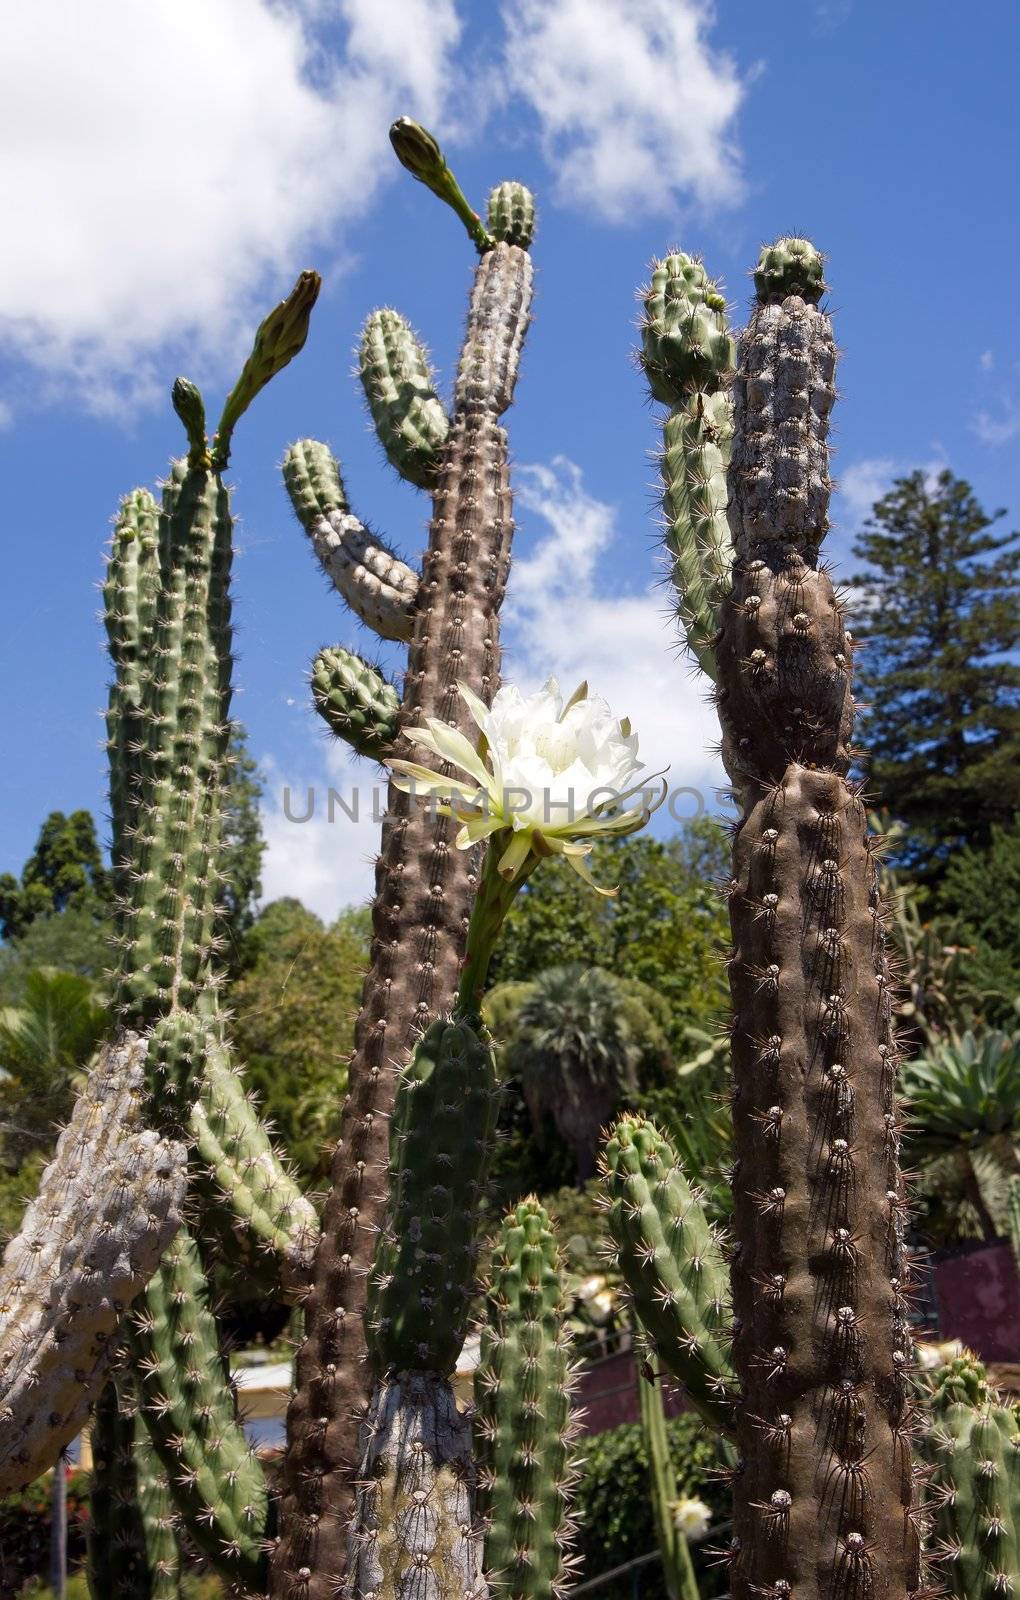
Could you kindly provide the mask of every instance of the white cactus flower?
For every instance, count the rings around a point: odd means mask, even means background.
[[[553,677],[539,692],[524,697],[514,684],[500,688],[490,709],[463,683],[457,686],[482,736],[477,749],[451,725],[428,717],[425,726],[407,728],[406,737],[467,775],[467,779],[446,777],[419,763],[397,759],[391,762],[399,789],[439,801],[438,809],[462,823],[455,843],[463,850],[501,831],[508,835],[499,863],[500,876],[515,880],[530,856],[562,855],[591,886],[606,894],[593,880],[585,859],[600,836],[629,834],[642,826],[666,792],[664,783],[637,808],[621,810],[622,804],[646,789],[637,777],[644,769],[638,758],[638,741],[627,720],[616,720],[603,700],[590,694],[585,683],[565,702]]]
[[[674,1526],[689,1542],[697,1542],[707,1534],[711,1521],[711,1510],[705,1502],[696,1498],[681,1498],[674,1503],[672,1510]]]

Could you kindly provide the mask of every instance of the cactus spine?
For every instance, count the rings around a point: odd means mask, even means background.
[[[495,1247],[475,1383],[475,1433],[480,1472],[479,1512],[485,1521],[485,1568],[495,1590],[510,1600],[544,1600],[564,1593],[574,1563],[568,1552],[574,1534],[570,1506],[575,1477],[570,1338],[565,1328],[567,1305],[560,1278],[558,1250],[548,1215],[539,1201],[529,1196],[505,1216]]]
[[[395,1064],[400,1064],[432,1020],[443,1014],[455,994],[475,879],[471,857],[453,849],[450,820],[427,812],[391,783],[373,909],[373,960],[365,985],[338,1148],[306,1314],[306,1337],[297,1362],[297,1388],[289,1410],[279,1541],[272,1564],[273,1593],[288,1600],[332,1597],[344,1571],[348,1524],[359,1465],[358,1416],[367,1402],[366,1331],[363,1325],[367,1277],[386,1208],[387,1123],[393,1104]],[[304,444],[289,452],[284,473],[296,508],[354,610],[376,582],[403,599],[403,623],[389,635],[409,639],[400,722],[418,724],[430,715],[459,725],[467,717],[456,684],[461,680],[489,702],[499,682],[499,611],[506,582],[513,526],[505,433],[498,419],[511,403],[531,301],[532,269],[528,253],[518,245],[492,241],[468,206],[453,202],[480,249],[449,427],[437,464],[429,542],[421,577],[395,583],[392,560],[382,579],[354,560],[339,568],[332,553],[343,545],[340,474],[324,447]],[[449,200],[450,173],[431,137],[403,122],[394,131],[395,147],[416,174]],[[400,610],[388,592],[378,620],[384,634]],[[340,576],[358,570],[358,584],[344,589]],[[337,542],[326,549],[325,526]]]
[[[840,605],[818,557],[828,525],[828,423],[834,395],[835,350],[829,319],[819,307],[822,259],[807,242],[785,240],[763,253],[756,280],[758,299],[743,339],[734,390],[734,438],[728,488],[734,559],[717,655],[724,756],[741,789],[745,810],[736,832],[730,901],[734,1140],[733,1360],[739,1383],[731,1590],[734,1600],[763,1596],[903,1598],[917,1589],[918,1542],[913,1520],[908,1381],[911,1349],[904,1297],[903,1204],[894,1093],[896,1055],[878,888],[861,799],[847,783],[851,654]]]

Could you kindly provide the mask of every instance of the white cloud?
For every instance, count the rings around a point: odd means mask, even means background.
[[[972,425],[972,429],[982,442],[994,448],[1010,442],[1020,435],[1020,408],[1010,398],[1005,398],[1001,401],[997,415],[985,409],[979,411]]]
[[[834,30],[848,19],[851,13],[853,5],[853,0],[815,0],[815,14],[817,27],[820,32],[828,32]]]
[[[866,458],[850,465],[839,475],[837,491],[842,514],[840,519],[851,532],[870,515],[875,502],[884,495],[901,468],[893,458]]]
[[[4,431],[12,426],[14,421],[14,411],[12,405],[0,399],[0,431]]]
[[[321,761],[311,757],[300,773],[282,771],[272,755],[259,762],[265,778],[261,814],[266,847],[262,877],[264,903],[282,896],[294,896],[329,922],[344,906],[365,903],[372,893],[374,860],[379,848],[381,815],[385,807],[386,781],[373,764],[356,760],[338,741],[324,747]]]
[[[674,212],[679,202],[693,198],[700,206],[734,204],[743,192],[733,122],[745,91],[731,58],[709,46],[705,36],[715,14],[707,0],[502,0],[507,39],[506,70],[509,86],[530,104],[538,118],[545,153],[557,177],[558,197],[620,223],[642,213]]]
[[[385,130],[393,116],[404,110],[433,121],[441,116],[446,63],[461,31],[453,0],[343,0],[328,9],[314,0],[108,0],[100,7],[25,5],[6,17],[0,67],[0,139],[6,152],[0,179],[5,244],[0,256],[0,343],[61,383],[71,379],[95,408],[111,407],[145,391],[153,379],[148,357],[163,344],[187,342],[189,352],[222,353],[271,291],[285,290],[315,244],[365,209],[383,172],[392,166]],[[347,48],[335,48],[338,20]]]
[[[517,466],[514,497],[520,510],[538,515],[551,530],[528,554],[515,560],[505,618],[506,676],[531,688],[553,673],[567,692],[586,678],[592,691],[603,696],[618,716],[629,715],[639,736],[641,757],[653,771],[669,766],[671,787],[693,786],[704,794],[706,806],[716,809],[712,791],[724,782],[721,767],[708,748],[720,737],[714,708],[705,699],[705,679],[694,675],[679,651],[676,632],[663,591],[651,584],[629,595],[599,580],[599,558],[622,542],[614,508],[586,493],[579,467],[559,456],[549,465]],[[647,529],[643,526],[626,534],[636,552],[646,549]],[[683,803],[676,816],[691,814],[693,802]]]
[[[994,353],[991,349],[987,349],[981,353],[979,360],[979,366],[985,372],[993,370],[995,362]]]

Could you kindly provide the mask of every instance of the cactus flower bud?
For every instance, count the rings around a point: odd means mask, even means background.
[[[419,124],[406,117],[400,117],[390,126],[389,137],[398,160],[419,181],[423,183],[439,198],[451,207],[460,218],[480,253],[492,249],[494,241],[465,197],[450,169],[435,137]]]

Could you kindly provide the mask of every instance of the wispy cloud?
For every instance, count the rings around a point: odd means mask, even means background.
[[[839,523],[851,533],[871,512],[874,503],[882,497],[900,470],[899,462],[887,457],[863,459],[850,465],[838,476],[838,496]]]
[[[99,8],[22,6],[6,18],[0,65],[0,141],[7,153],[0,179],[5,244],[0,256],[0,345],[61,386],[72,385],[93,409],[110,409],[145,394],[153,379],[152,352],[187,339],[190,352],[222,353],[268,293],[288,286],[315,240],[339,249],[338,224],[362,213],[390,165],[385,128],[400,110],[441,118],[448,60],[461,32],[453,0],[340,0],[334,8],[309,0],[108,0]]]
[[[972,424],[972,430],[984,444],[995,447],[1011,442],[1020,435],[1020,407],[1010,397],[1002,397],[996,411],[985,409],[979,410]]]
[[[987,349],[981,353],[979,360],[979,366],[983,372],[988,372],[994,369],[995,362],[994,352],[991,349]]]
[[[814,7],[816,27],[819,32],[830,32],[844,23],[850,17],[853,7],[853,0],[814,0]]]
[[[655,212],[673,213],[682,205],[733,205],[741,196],[740,154],[733,126],[745,89],[732,58],[711,46],[706,37],[714,20],[714,7],[705,0],[503,0],[502,11],[507,35],[506,74],[512,89],[530,104],[538,120],[544,149],[557,178],[557,198],[594,211],[612,223]]]

